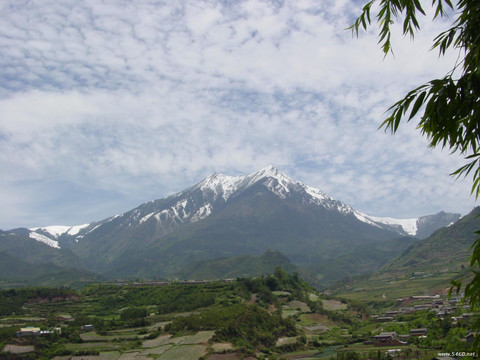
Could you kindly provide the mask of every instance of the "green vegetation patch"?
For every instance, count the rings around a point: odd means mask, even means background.
[[[276,296],[290,296],[291,294],[290,292],[286,291],[272,291],[272,293]]]
[[[90,350],[95,351],[101,351],[118,350],[120,347],[120,345],[115,343],[109,342],[91,342],[87,343],[69,343],[64,346],[68,350],[75,352]]]
[[[380,302],[395,301],[399,298],[417,295],[423,295],[426,293],[432,293],[438,290],[451,288],[450,280],[457,274],[451,273],[438,273],[428,277],[405,277],[394,279],[376,280],[378,279],[369,279],[357,282],[352,286],[345,287],[336,291],[336,295],[351,300],[370,302]]]
[[[175,343],[179,344],[199,344],[206,343],[215,335],[215,331],[199,331],[199,332],[193,335],[184,336],[180,338],[178,342]]]
[[[324,309],[328,311],[344,310],[347,309],[347,304],[340,302],[342,301],[335,300],[331,300],[321,299],[322,304]]]
[[[252,348],[259,346],[270,347],[274,346],[277,338],[283,336],[293,336],[297,335],[297,330],[294,323],[291,319],[283,319],[279,313],[271,314],[257,305],[238,304],[231,306],[213,309],[209,309],[199,314],[190,315],[189,317],[175,318],[170,325],[166,325],[166,331],[171,332],[200,331],[198,330],[216,330],[214,338],[215,340],[231,342],[238,346],[246,346]]]
[[[227,350],[231,350],[234,348],[232,344],[230,343],[215,343],[211,345],[212,350],[215,352],[222,352]]]
[[[290,318],[300,313],[300,311],[296,309],[290,309],[287,307],[282,309],[282,318],[286,319],[289,318]]]
[[[118,360],[120,354],[117,352],[106,352],[98,355],[81,355],[72,357],[71,360]]]
[[[66,288],[23,288],[19,289],[0,290],[0,315],[22,314],[25,310],[23,305],[28,302],[33,303],[43,301],[51,301],[55,299],[64,300],[74,296],[75,292],[73,290]]]

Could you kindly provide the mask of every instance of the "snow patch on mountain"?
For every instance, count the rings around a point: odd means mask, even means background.
[[[354,211],[353,213],[356,218],[361,221],[366,223],[377,227],[381,227],[378,223],[370,219],[371,218],[367,215],[357,211]]]
[[[82,224],[84,225],[73,226],[67,231],[67,235],[68,234],[73,236],[76,235],[83,229],[89,226],[91,224]]]
[[[276,178],[279,183],[286,187],[287,184],[296,183],[295,181],[284,174],[278,170],[278,169],[271,165],[270,165],[256,172],[245,177],[246,183],[246,187],[247,187],[255,183],[264,178]],[[287,190],[288,192],[288,187]]]
[[[397,229],[399,233],[403,232],[409,235],[414,235],[418,232],[417,218],[411,219],[396,219],[388,217],[375,217],[367,215],[356,210],[340,201],[336,200],[318,189],[306,185],[299,181],[294,180],[287,176],[272,165],[270,165],[260,170],[247,176],[231,176],[220,174],[211,175],[201,182],[199,188],[203,191],[210,191],[214,193],[214,199],[222,197],[225,202],[230,198],[230,196],[240,190],[244,190],[260,181],[264,180],[263,184],[273,193],[277,195],[280,199],[285,199],[289,193],[298,189],[303,189],[310,197],[309,201],[314,204],[330,209],[334,209],[345,215],[352,214],[359,220],[368,224],[381,228],[389,227],[392,229]],[[211,212],[211,207],[210,210],[204,217],[208,216]]]
[[[61,226],[61,225],[42,227],[30,228],[29,230],[33,232],[38,233],[38,231],[44,232],[49,234],[56,239],[62,235],[66,234],[74,236],[75,235],[79,233],[82,229],[90,225],[88,224],[82,224],[84,225],[70,226]]]
[[[214,193],[214,200],[216,200],[220,197],[222,197],[224,201],[227,201],[230,196],[237,190],[240,183],[244,180],[244,176],[230,176],[216,173],[208,177],[200,183],[200,190],[204,191],[209,190]]]
[[[29,237],[37,241],[44,243],[49,246],[51,247],[60,249],[60,246],[58,245],[58,241],[56,241],[47,237],[47,236],[34,232],[30,232]]]
[[[319,201],[321,203],[323,203],[326,199],[333,200],[332,198],[328,197],[325,193],[320,190],[309,186],[305,186],[305,191],[315,199]]]
[[[210,215],[212,211],[212,206],[211,204],[207,204],[203,206],[192,216],[192,217],[190,220],[192,223],[203,219]]]
[[[30,230],[35,232],[39,231],[39,230],[47,233],[51,235],[55,238],[57,238],[61,235],[67,232],[71,227],[69,226],[46,226],[48,227],[43,227],[31,228]]]
[[[409,235],[413,236],[417,234],[418,230],[418,218],[402,219],[397,219],[389,217],[378,217],[370,216],[360,212],[345,204],[331,197],[320,190],[306,185],[298,181],[293,180],[276,169],[272,165],[249,176],[251,183],[259,180],[263,177],[269,177],[277,179],[278,183],[275,187],[272,180],[266,184],[269,189],[280,197],[285,198],[286,194],[292,186],[299,186],[303,188],[307,194],[311,196],[311,202],[323,207],[337,210],[344,215],[353,214],[359,220],[368,224],[381,228],[385,225],[402,231]]]
[[[141,224],[148,220],[148,219],[154,215],[156,214],[152,212],[153,213],[150,213],[146,215],[139,220],[139,224]]]
[[[186,206],[188,205],[188,201],[187,199],[183,199],[175,204],[172,208],[175,217],[182,221],[188,218],[189,214],[186,210]]]
[[[402,219],[398,219],[387,217],[378,217],[368,216],[368,218],[375,222],[392,226],[400,226],[408,235],[415,236],[418,231],[418,218]]]
[[[277,179],[274,179],[270,178],[265,184],[267,188],[278,196],[283,199],[285,199],[290,191],[288,187],[288,183],[285,182]]]

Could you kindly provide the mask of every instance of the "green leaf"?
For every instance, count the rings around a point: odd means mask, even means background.
[[[408,120],[411,120],[416,114],[420,108],[423,104],[426,96],[427,95],[426,91],[423,91],[417,98],[411,112]]]

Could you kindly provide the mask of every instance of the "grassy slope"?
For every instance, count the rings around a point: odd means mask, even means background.
[[[222,279],[257,276],[274,273],[276,267],[280,267],[290,273],[297,272],[304,278],[308,280],[309,276],[304,270],[291,263],[288,258],[278,251],[270,250],[259,256],[242,255],[234,257],[225,258],[196,262],[188,265],[178,273],[178,277],[182,279],[194,279],[198,280],[205,279]]]
[[[451,285],[451,280],[460,277],[468,279],[471,273],[468,267],[468,260],[471,246],[477,237],[475,231],[480,230],[480,208],[476,208],[469,214],[450,227],[438,230],[428,238],[415,243],[371,276],[336,284],[332,288],[332,292],[347,298],[368,301],[394,300],[401,297],[413,295],[421,295],[447,292]]]
[[[462,265],[467,266],[471,246],[478,236],[475,232],[480,229],[480,208],[476,208],[469,214],[450,227],[440,229],[433,233],[430,237],[415,244],[408,248],[396,258],[384,266],[378,274],[388,273],[393,274],[405,274],[416,272],[461,271]]]
[[[3,252],[0,252],[0,284],[2,287],[31,286],[45,286],[72,285],[84,282],[100,281],[102,277],[87,271],[71,269],[65,269],[51,263],[43,264],[32,264]]]

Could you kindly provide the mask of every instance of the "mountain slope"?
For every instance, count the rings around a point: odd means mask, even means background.
[[[90,272],[84,270],[70,269],[66,269],[50,263],[40,264],[33,264],[0,251],[0,286],[5,287],[27,286],[75,286],[83,283],[103,281],[102,277]]]
[[[470,213],[451,226],[437,230],[429,237],[407,248],[404,252],[384,266],[379,272],[386,273],[386,272],[395,273],[410,273],[418,271],[427,271],[429,272],[460,269],[462,265],[467,266],[471,246],[478,237],[476,233],[480,228],[480,207],[477,207]]]
[[[258,256],[270,248],[281,252],[297,265],[311,267],[318,263],[349,255],[354,248],[372,247],[401,236],[417,234],[422,228],[424,222],[435,226],[449,225],[451,219],[460,215],[442,216],[436,215],[423,222],[418,219],[401,220],[368,216],[314,188],[292,179],[270,166],[247,176],[231,176],[216,174],[183,191],[163,199],[147,202],[128,212],[94,223],[73,227],[50,227],[16,230],[17,235],[22,231],[32,239],[50,245],[55,252],[71,250],[88,269],[113,277],[164,277],[173,275],[192,262],[242,255]],[[381,263],[388,259],[382,258],[375,263]]]
[[[33,264],[51,263],[60,267],[80,269],[84,268],[84,264],[82,260],[70,250],[53,247],[47,243],[34,238],[29,237],[29,232],[25,229],[16,229],[8,232],[0,231],[0,251]]]
[[[75,286],[83,283],[103,281],[103,277],[84,269],[82,260],[70,250],[54,248],[47,244],[28,237],[20,235],[28,233],[23,230],[17,230],[16,233],[0,231],[0,283],[4,286],[8,287],[21,285],[42,286]]]
[[[424,217],[408,219],[399,219],[375,217],[364,214],[314,188],[308,186],[298,181],[293,180],[271,165],[261,170],[246,176],[230,176],[219,174],[214,174],[208,177],[201,182],[183,191],[163,199],[148,202],[126,213],[109,218],[102,221],[73,227],[63,226],[52,226],[30,229],[32,237],[44,237],[43,242],[51,241],[51,246],[69,247],[88,238],[101,239],[105,236],[111,237],[113,233],[122,237],[125,232],[131,232],[140,227],[147,230],[144,236],[158,238],[172,232],[186,224],[198,222],[222,210],[225,205],[253,186],[261,184],[271,193],[281,200],[300,196],[304,204],[310,204],[346,215],[353,215],[360,221],[369,225],[399,234],[403,236],[408,235],[420,237],[428,235],[434,230],[458,220],[461,214],[450,214],[442,213]]]
[[[408,247],[416,243],[418,239],[410,237],[405,237],[386,241],[381,243],[370,246],[361,245],[351,249],[347,252],[337,257],[325,260],[307,269],[312,273],[317,274],[317,279],[324,284],[330,284],[343,279],[368,273],[371,273],[377,270],[390,260],[398,255]]]
[[[265,274],[273,274],[276,268],[279,267],[290,273],[296,272],[300,274],[307,274],[303,270],[291,263],[287,257],[277,251],[269,250],[259,256],[241,255],[233,257],[203,261],[199,261],[186,265],[178,274],[179,279],[194,279],[198,280],[207,279],[225,279],[243,277],[250,277],[259,276]]]
[[[125,253],[112,262],[106,273],[112,276],[133,271],[139,274],[151,273],[157,276],[170,276],[185,265],[193,261],[235,256],[240,254],[257,255],[269,249],[275,249],[285,254],[294,263],[301,266],[308,266],[319,261],[338,256],[354,245],[376,243],[397,237],[397,234],[359,221],[352,213],[341,213],[335,208],[327,208],[308,202],[309,197],[304,197],[301,192],[297,192],[283,199],[270,191],[263,182],[258,182],[233,198],[222,206],[222,211],[216,212],[201,221],[184,225],[176,231],[148,244],[142,249],[137,248],[136,253],[137,259],[133,262],[131,253]]]

